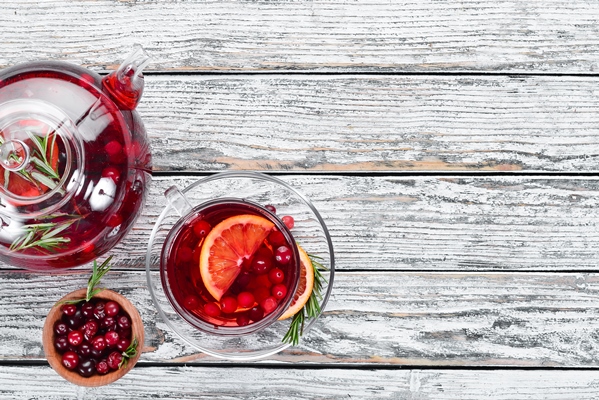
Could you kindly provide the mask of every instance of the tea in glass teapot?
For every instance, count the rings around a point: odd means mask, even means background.
[[[61,62],[34,62],[18,65],[0,72],[0,260],[13,265],[35,270],[47,271],[78,266],[97,258],[116,245],[131,228],[143,206],[151,171],[151,156],[146,131],[135,109],[143,91],[144,81],[142,70],[150,60],[140,45],[116,70],[104,77],[84,68]]]

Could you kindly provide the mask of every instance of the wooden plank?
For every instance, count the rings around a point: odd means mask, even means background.
[[[565,273],[476,273],[374,272],[352,273],[337,273],[332,296],[324,314],[298,347],[293,347],[269,358],[270,362],[287,362],[307,364],[372,366],[377,365],[486,367],[511,366],[532,368],[537,367],[597,367],[599,358],[597,335],[599,328],[599,274]],[[21,272],[2,271],[0,278],[0,358],[4,360],[43,360],[41,333],[45,316],[55,301],[74,289],[85,285],[88,274],[73,272],[67,275],[51,276]],[[145,325],[146,339],[141,361],[187,363],[224,363],[203,354],[186,344],[161,321],[148,293],[145,274],[141,272],[110,272],[103,281],[104,285],[125,295],[139,310]],[[152,279],[159,279],[155,272]]]
[[[332,0],[289,2],[284,0],[236,2],[223,0],[174,2],[166,0],[147,2],[99,0],[93,1],[39,1],[1,2],[0,22],[2,26],[0,67],[34,59],[55,59],[88,65],[100,70],[114,68],[131,43],[140,42],[154,55],[152,70],[171,71],[261,71],[284,70],[357,71],[470,71],[588,73],[597,71],[599,58],[599,4],[589,1],[552,0],[542,2],[469,0],[458,3],[448,0],[354,1]]]
[[[8,398],[79,399],[83,398],[104,399],[116,399],[125,398],[124,393],[137,398],[220,399],[237,399],[241,398],[264,399],[285,398],[302,399],[401,399],[476,400],[483,398],[494,400],[569,400],[573,398],[580,400],[596,399],[598,389],[597,372],[593,371],[442,370],[367,370],[319,369],[315,370],[297,369],[217,368],[171,367],[167,368],[151,367],[142,367],[138,365],[128,375],[111,385],[99,388],[83,388],[68,384],[48,367],[0,367],[0,397]]]
[[[395,177],[299,176],[278,176],[307,196],[321,213],[331,234],[339,270],[448,270],[455,271],[478,270],[544,271],[597,270],[599,260],[599,210],[596,206],[599,196],[599,179],[580,177],[476,177],[472,178],[446,177]],[[145,209],[133,229],[113,251],[119,267],[144,270],[145,254],[151,230],[166,204],[163,193],[171,184],[183,189],[199,178],[181,176],[177,177],[154,177]]]
[[[366,171],[460,171],[599,172],[599,100],[595,89],[599,80],[593,77],[561,77],[449,76],[334,76],[320,75],[276,77],[278,76],[153,76],[147,78],[147,88],[139,109],[151,139],[155,171],[214,171],[235,169],[277,171],[323,171],[327,172]]]

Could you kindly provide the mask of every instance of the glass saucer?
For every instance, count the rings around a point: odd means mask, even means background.
[[[321,296],[318,300],[322,314],[330,296],[334,277],[334,256],[332,242],[326,226],[318,211],[307,198],[285,182],[265,174],[254,172],[224,172],[200,179],[180,191],[192,207],[220,198],[236,198],[263,205],[269,204],[274,206],[279,217],[290,215],[295,219],[295,226],[291,231],[296,241],[307,253],[321,264],[320,272],[324,279],[321,291]],[[174,310],[164,291],[160,277],[160,256],[164,242],[169,232],[181,217],[177,204],[167,203],[152,230],[146,253],[146,272],[149,291],[160,316],[170,329],[186,342],[204,353],[217,358],[240,361],[250,361],[270,356],[287,348],[292,345],[282,342],[284,335],[288,332],[292,318],[282,321],[277,321],[260,331],[247,335],[231,337],[206,333],[195,328]],[[307,336],[311,328],[317,320],[318,316],[314,318],[306,317],[302,338]]]

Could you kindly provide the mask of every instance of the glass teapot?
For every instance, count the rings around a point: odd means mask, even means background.
[[[103,77],[84,68],[61,62],[34,62],[15,66],[0,72],[0,260],[16,266],[45,271],[74,267],[88,262],[107,252],[130,230],[143,205],[151,170],[151,157],[145,129],[135,109],[143,91],[144,81],[142,71],[150,59],[139,45],[115,72]]]

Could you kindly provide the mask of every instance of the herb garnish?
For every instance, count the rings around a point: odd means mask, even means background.
[[[96,262],[98,261],[94,260],[92,274],[88,280],[87,290],[85,298],[64,301],[59,304],[76,304],[85,301],[90,301],[92,297],[104,290],[104,288],[96,288],[96,286],[104,275],[108,272],[110,268],[109,264],[113,256],[109,256],[99,267]]]
[[[312,292],[308,300],[302,309],[294,315],[288,331],[283,338],[282,341],[293,345],[297,345],[301,336],[302,336],[306,318],[317,318],[321,312],[320,302],[322,298],[321,292],[323,284],[326,280],[322,274],[322,271],[326,271],[328,270],[322,263],[316,260],[321,260],[324,258],[309,254],[308,255],[312,263],[314,275],[314,282]]]
[[[35,247],[39,247],[48,251],[54,251],[66,243],[70,243],[70,238],[58,235],[71,226],[75,222],[79,220],[80,216],[76,216],[71,219],[63,220],[59,222],[43,222],[24,225],[20,228],[25,232],[21,236],[14,240],[9,249],[12,251],[20,251]],[[57,216],[53,215],[42,218],[45,219],[55,218]]]

